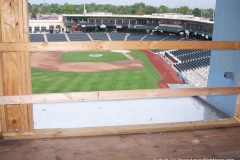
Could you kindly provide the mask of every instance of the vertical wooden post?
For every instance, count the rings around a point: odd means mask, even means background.
[[[236,101],[235,114],[234,118],[239,122],[240,122],[240,94],[238,94],[237,97]],[[240,86],[240,77],[239,79],[238,86]]]
[[[4,52],[0,54],[0,95],[31,94],[31,86],[30,57],[29,52]],[[0,0],[0,42],[29,42],[29,37],[28,30],[29,32],[28,21],[28,0]],[[0,106],[0,114],[1,130],[3,133],[14,132],[24,132],[20,134],[24,134],[26,132],[32,132],[33,128],[32,105],[30,104],[22,105],[10,105]]]

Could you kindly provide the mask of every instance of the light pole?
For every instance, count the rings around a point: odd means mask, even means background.
[[[83,13],[84,11],[84,17],[86,13],[85,4],[85,0],[84,1],[84,9]]]

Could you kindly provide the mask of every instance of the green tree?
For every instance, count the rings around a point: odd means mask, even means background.
[[[158,11],[156,7],[151,6],[147,5],[144,9],[144,13],[147,14],[157,13]]]
[[[134,14],[139,15],[144,15],[144,12],[140,11],[138,11]]]
[[[142,15],[144,14],[144,9],[146,5],[144,3],[140,2],[141,3],[134,3],[136,4],[132,5],[133,13],[131,14],[135,14]]]
[[[188,6],[180,6],[182,7],[178,8],[178,13],[185,14],[185,15],[189,14],[190,9],[189,8]]]
[[[51,3],[53,4],[49,5],[50,9],[50,13],[55,13],[59,14],[61,12],[60,9],[60,5],[56,3]]]
[[[201,17],[201,9],[198,8],[194,8],[192,12],[193,15],[197,17]]]
[[[32,7],[31,3],[28,2],[28,12],[31,13],[32,13]]]
[[[158,12],[161,13],[168,13],[169,12],[169,8],[166,6],[162,5],[158,8]]]
[[[62,6],[61,7],[61,12],[64,14],[74,14],[74,6],[71,4],[66,3]]]
[[[213,16],[213,14],[214,10],[212,9],[204,9],[202,12],[203,17],[210,18],[214,17]]]
[[[40,8],[41,12],[42,13],[44,13],[42,14],[47,13],[51,13],[50,5],[46,4],[40,4],[39,8],[40,6],[41,10]]]
[[[32,7],[31,14],[32,12],[32,17],[35,18],[36,18],[37,13],[39,13],[39,6],[35,4],[33,4]]]

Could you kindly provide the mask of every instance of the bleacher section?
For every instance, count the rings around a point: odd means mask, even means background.
[[[45,42],[44,35],[42,34],[30,34],[30,42]]]
[[[86,33],[69,33],[67,34],[68,36],[70,41],[90,41],[89,37],[88,36]]]
[[[48,41],[49,42],[60,42],[67,41],[65,34],[46,34]]]
[[[210,62],[211,51],[209,50],[176,50],[176,51],[169,52],[176,57],[180,60],[181,60],[181,63],[175,64],[174,65],[175,68],[181,72],[195,69],[209,66]]]
[[[131,34],[127,37],[127,41],[139,41],[146,35],[144,34]]]
[[[210,58],[211,51],[209,50],[178,50],[170,52],[170,53],[179,59],[183,62],[186,62],[198,59]]]
[[[211,51],[209,50],[199,50],[193,49],[195,50],[164,50],[166,51],[160,50],[154,50],[152,51],[156,54],[157,53],[161,56],[171,65],[177,70],[178,70],[180,74],[184,77],[190,86],[195,87],[205,87],[207,86],[207,82],[209,70],[210,63]],[[173,61],[176,60],[177,58],[177,61]]]
[[[108,37],[106,33],[89,33],[89,34],[92,38],[94,40],[109,41]]]
[[[127,33],[109,33],[109,37],[110,36],[112,41],[124,41],[126,34]]]
[[[142,40],[145,41],[160,41],[166,38],[168,36],[160,35],[148,35]]]
[[[206,57],[208,58],[196,59],[195,59],[191,61],[183,62],[178,64],[174,64],[174,67],[181,72],[184,71],[186,71],[200,68],[209,66],[210,64],[210,57]]]
[[[162,40],[167,41],[177,41],[183,39],[183,37],[181,36],[169,36],[164,39]]]
[[[187,78],[188,80],[188,84],[193,87],[206,87],[207,85],[208,76],[209,70],[209,66],[207,67],[205,67],[194,70],[186,71],[182,72],[183,76]]]

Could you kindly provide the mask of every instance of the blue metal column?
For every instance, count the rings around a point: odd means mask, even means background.
[[[234,51],[230,51],[212,51],[210,65],[210,70],[208,80],[208,87],[219,86],[238,86],[238,81],[240,77],[240,50]],[[213,37],[213,41],[240,41],[240,0],[216,0],[216,7],[214,25]],[[218,104],[223,107],[223,111],[224,110],[232,115],[234,115],[236,100],[236,95],[229,95],[225,96],[209,96],[208,98],[214,101]],[[228,72],[233,70],[234,74],[233,78],[224,78],[224,72]]]

